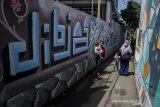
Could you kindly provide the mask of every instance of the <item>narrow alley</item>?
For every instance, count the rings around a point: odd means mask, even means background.
[[[160,0],[0,0],[0,107],[160,107]]]
[[[119,76],[119,71],[115,70],[114,69],[114,57],[112,54],[111,58],[106,60],[105,65],[104,63],[102,67],[103,69],[103,74],[98,76],[97,77],[96,72],[97,71],[93,70],[87,73],[88,74],[84,77],[77,83],[64,92],[59,97],[54,100],[51,101],[46,105],[43,107],[140,107],[140,104],[136,88],[134,77],[134,69],[133,58],[130,62],[130,65],[129,72],[128,76]],[[114,99],[115,101],[115,102],[113,101]],[[125,99],[126,101],[126,102],[124,101]]]

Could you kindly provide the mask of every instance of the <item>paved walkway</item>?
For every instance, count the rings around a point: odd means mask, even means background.
[[[105,107],[140,107],[140,102],[139,104],[138,96],[135,83],[134,78],[134,72],[133,61],[130,61],[129,67],[130,65],[129,71],[129,75],[127,76],[119,76],[117,81],[112,91],[111,90],[111,94],[110,96],[106,102],[108,102],[105,105]]]
[[[130,65],[129,76],[119,76],[118,71],[114,71],[113,68],[114,63],[113,60],[113,56],[112,58],[107,60],[107,61],[102,67],[104,71],[104,74],[99,76],[96,76],[96,71],[94,70],[90,72],[77,83],[71,87],[56,99],[49,102],[45,107],[140,107],[129,103],[121,103],[120,100],[138,100],[137,93],[135,85],[134,78],[133,62],[131,60]],[[117,100],[120,102],[113,102]]]

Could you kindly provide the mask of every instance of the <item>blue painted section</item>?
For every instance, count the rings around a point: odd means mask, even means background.
[[[88,36],[86,37],[87,39],[86,45],[88,46],[89,45],[88,42],[89,33],[89,29],[88,28],[84,28],[84,33]]]
[[[145,10],[148,11],[148,7],[149,3],[147,1],[145,5]]]
[[[28,70],[38,67],[40,63],[39,64],[40,60],[40,54],[39,54],[40,52],[39,41],[40,43],[39,38],[39,14],[35,12],[32,12],[32,35],[33,51],[32,49],[33,55],[33,59],[28,60],[20,62],[19,61],[19,53],[27,51],[26,50],[26,42],[15,42],[9,43],[9,51],[10,65],[10,69],[11,75],[15,76],[17,73],[26,72]]]
[[[82,37],[82,32],[81,26],[79,22],[77,22],[77,23],[74,30],[73,36],[76,37],[80,37],[78,38],[73,38],[73,55],[78,54],[80,53],[88,50],[88,43],[89,29],[88,30],[89,23],[88,19],[86,16],[84,23],[85,29],[84,27],[84,32],[83,33],[84,33],[88,36],[86,37]],[[82,47],[76,48],[76,44],[78,44],[79,43],[86,43],[86,46]]]
[[[144,37],[147,36],[149,29],[147,28],[144,32],[142,36]]]
[[[68,30],[68,47],[67,51],[65,51],[58,53],[54,54],[54,61],[57,61],[70,56],[71,54],[71,27],[69,26],[67,30]]]
[[[73,55],[86,51],[88,48],[88,46],[76,48],[76,44],[78,43],[82,43],[86,42],[87,44],[88,40],[87,38],[74,38],[73,43]]]
[[[44,62],[45,64],[49,64],[50,62],[50,41],[49,40],[45,40],[44,43],[44,58],[45,58]]]
[[[68,13],[67,17],[67,21],[71,21],[72,18],[70,13],[69,15]]]
[[[86,15],[84,22],[84,27],[88,27],[87,28],[89,27],[89,20],[87,16]]]
[[[149,87],[150,77],[150,73],[149,73],[145,81],[147,91],[149,91]]]
[[[160,92],[157,91],[154,98],[155,99],[153,105],[153,107],[160,107]]]
[[[143,73],[144,69],[144,60],[142,59],[144,59],[142,55],[141,59],[139,67],[140,65],[140,71],[142,74],[143,76],[144,71]]]
[[[146,64],[149,58],[149,51],[150,45],[149,45],[147,37],[146,36],[145,41],[146,45],[145,43],[144,46],[143,55],[145,55],[145,57],[143,57],[144,63],[145,64]]]
[[[44,26],[44,33],[49,33],[50,31],[50,25],[45,23],[43,26]]]
[[[53,32],[54,30],[53,36],[52,34],[54,43],[53,45],[56,47],[57,46],[61,46],[65,45],[65,26],[63,25],[59,25],[58,15],[59,17],[59,15],[57,10],[55,8],[52,14],[53,23],[52,24],[54,25],[53,30],[54,28]],[[62,34],[61,35],[61,38],[58,38],[58,33]]]
[[[155,1],[153,0],[152,1],[152,8],[155,9],[156,9]]]
[[[76,24],[76,27],[75,25],[73,36],[76,36],[74,37],[78,36],[82,36],[82,30],[79,20]]]
[[[158,35],[158,39],[160,39],[160,29],[159,27]]]
[[[151,20],[150,24],[150,28],[153,29],[154,29],[156,21],[157,16],[155,12]]]

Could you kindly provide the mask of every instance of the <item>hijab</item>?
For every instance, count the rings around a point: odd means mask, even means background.
[[[130,43],[127,39],[121,47],[120,50],[122,54],[122,56],[126,53],[132,53],[132,50],[130,46]]]

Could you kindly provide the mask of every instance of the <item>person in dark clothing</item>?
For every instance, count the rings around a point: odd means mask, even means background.
[[[123,45],[122,45],[120,49],[121,53],[121,68],[119,74],[121,75],[125,75],[123,76],[128,75],[129,64],[130,56],[131,58],[130,54],[132,53],[132,50],[130,46],[130,42],[126,40]]]

